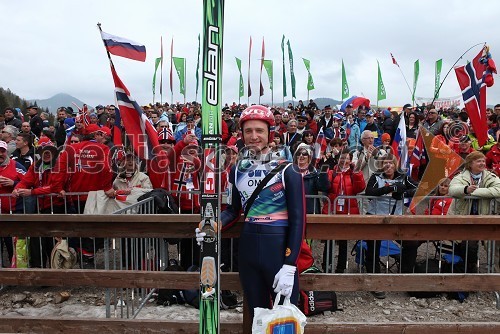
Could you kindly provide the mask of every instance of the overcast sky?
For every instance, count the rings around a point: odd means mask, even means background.
[[[282,34],[290,41],[294,57],[297,99],[307,99],[307,76],[302,58],[309,59],[316,89],[310,92],[310,98],[327,97],[341,99],[341,60],[344,60],[351,95],[365,96],[376,104],[378,59],[388,98],[379,105],[400,106],[411,101],[411,94],[398,67],[392,64],[390,52],[394,55],[411,87],[413,80],[413,62],[420,59],[420,75],[415,96],[432,97],[434,86],[434,68],[436,59],[443,58],[442,79],[461,54],[475,43],[488,42],[494,59],[500,60],[500,51],[497,22],[500,11],[500,1],[484,0],[477,5],[465,0],[445,1],[419,0],[410,1],[260,0],[227,0],[225,8],[224,45],[223,102],[238,101],[238,76],[235,57],[241,58],[245,89],[242,102],[246,102],[249,37],[253,38],[251,69],[252,103],[258,103],[261,44],[265,37],[266,58],[274,61],[274,103],[282,102],[282,65],[281,42]],[[174,38],[174,56],[187,58],[187,101],[195,100],[195,76],[198,41],[197,37],[202,28],[202,0],[106,1],[37,0],[0,1],[0,40],[2,44],[0,55],[0,85],[27,99],[45,99],[62,92],[70,94],[92,105],[114,103],[114,88],[107,58],[96,24],[100,22],[105,32],[146,44],[147,58],[144,63],[113,56],[118,74],[140,105],[153,101],[151,85],[154,68],[154,59],[160,55],[160,36],[163,36],[165,62],[163,70],[163,101],[171,102],[169,80],[171,39]],[[444,83],[440,93],[441,98],[457,96],[461,93],[453,70]],[[500,103],[500,82],[488,89],[488,104]],[[262,78],[266,92],[261,101],[272,100],[265,69]],[[287,52],[285,56],[288,100],[292,96]],[[174,101],[184,101],[174,72]],[[479,45],[458,62],[463,65],[480,51]],[[202,98],[200,87],[198,101]],[[157,91],[156,101],[161,100]]]

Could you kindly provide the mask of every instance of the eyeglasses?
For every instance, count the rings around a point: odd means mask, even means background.
[[[78,143],[81,141],[77,140],[72,140],[69,142],[74,143]]]
[[[300,119],[297,121],[301,122],[305,122],[308,120]]]
[[[114,111],[116,109],[114,108],[109,108],[110,111]]]

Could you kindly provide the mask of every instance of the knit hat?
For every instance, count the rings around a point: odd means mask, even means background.
[[[390,142],[391,138],[390,134],[386,133],[383,133],[381,137],[382,142],[389,140]]]

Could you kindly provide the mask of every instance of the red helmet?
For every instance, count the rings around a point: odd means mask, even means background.
[[[260,105],[253,105],[246,108],[242,113],[240,117],[239,123],[241,130],[243,127],[243,123],[249,120],[259,120],[263,121],[267,123],[269,127],[269,134],[268,138],[269,142],[273,142],[274,134],[275,121],[273,113],[270,109],[264,106]],[[242,137],[243,141],[244,143],[244,137]]]
[[[249,120],[260,120],[268,123],[269,127],[271,128],[275,126],[274,116],[270,109],[264,106],[260,105],[252,105],[244,110],[241,115],[239,122],[240,128],[242,128],[243,123]]]

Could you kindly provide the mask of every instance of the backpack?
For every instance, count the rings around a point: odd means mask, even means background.
[[[159,289],[157,299],[157,305],[168,306],[176,304],[182,305],[185,304],[185,300],[181,290],[175,289]],[[163,271],[184,271],[184,269],[178,264],[177,260],[171,259],[168,266]]]
[[[326,311],[330,311],[334,312],[342,309],[338,309],[337,294],[333,291],[310,291],[300,290],[299,297],[299,308],[306,316],[310,316],[322,313]],[[322,273],[316,266],[312,266],[301,273]]]

